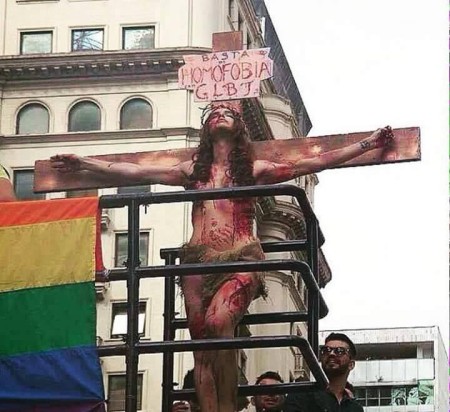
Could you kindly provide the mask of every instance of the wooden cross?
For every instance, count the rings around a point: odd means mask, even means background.
[[[253,142],[254,150],[256,159],[271,161],[277,163],[288,163],[300,157],[311,158],[328,151],[338,149],[367,138],[373,132],[360,132],[346,134],[322,136],[307,138],[296,138]],[[35,192],[48,192],[133,185],[145,184],[141,180],[134,182],[129,180],[125,182],[117,178],[106,178],[89,171],[84,171],[73,173],[60,173],[52,168],[49,159],[35,162],[35,171],[34,188]],[[373,150],[336,167],[359,166],[420,160],[420,130],[417,126],[408,128],[394,129],[394,143],[388,147]],[[93,158],[114,162],[126,162],[133,163],[171,166],[192,159],[195,148],[185,149],[167,150],[133,153],[93,156]],[[237,32],[213,33],[213,52],[241,50],[243,46],[242,41],[242,32]],[[241,100],[235,100],[231,102],[238,111],[242,112]]]

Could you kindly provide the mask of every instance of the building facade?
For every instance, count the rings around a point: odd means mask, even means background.
[[[272,47],[276,66],[275,79],[263,82],[261,97],[244,102],[244,116],[254,140],[305,136],[312,126],[263,1],[244,0],[0,0],[0,162],[11,174],[15,190],[20,199],[27,200],[137,192],[179,190],[158,185],[42,194],[33,193],[33,163],[59,153],[73,153],[84,156],[193,147],[197,145],[202,105],[194,102],[192,92],[178,89],[177,70],[183,63],[183,55],[211,52],[212,33],[239,30],[243,32],[244,48]],[[155,206],[141,212],[140,256],[142,265],[158,265],[163,263],[159,256],[160,248],[179,246],[189,239],[191,205],[181,203]],[[261,200],[257,213],[257,230],[261,240],[279,240],[304,237],[304,219],[295,201],[288,196]],[[126,286],[124,282],[100,282],[96,284],[98,303],[98,345],[121,343],[126,330]],[[279,351],[242,351],[238,364],[244,377],[250,381],[267,369],[278,370],[286,380],[309,375],[298,353],[287,348]],[[254,301],[250,311],[289,311],[305,309],[305,289],[298,274],[285,272],[271,272],[266,275],[271,297],[266,301]],[[103,260],[108,268],[123,266],[127,252],[127,218],[124,209],[103,210],[102,223]],[[142,340],[162,341],[162,279],[146,279],[141,282],[139,326]],[[161,411],[161,355],[144,355],[139,359],[139,409],[148,412]],[[125,362],[121,356],[101,359],[110,412],[123,410]],[[248,333],[259,335],[298,333],[307,336],[303,325],[259,326],[249,327]],[[193,365],[190,354],[175,356],[175,377],[181,383],[184,373]],[[312,175],[297,179],[294,183],[305,188],[312,203],[317,177]],[[324,285],[332,278],[325,257],[320,253],[320,286]],[[176,309],[183,316],[184,310],[182,299],[177,294]],[[176,338],[189,339],[188,331],[179,331]],[[292,257],[289,253],[277,253],[273,257]]]
[[[366,412],[448,412],[448,358],[438,326],[432,327],[423,327],[343,330],[338,332],[346,333],[356,345],[357,353],[355,369],[350,373],[349,380],[355,388],[354,393],[358,401],[363,405]],[[331,331],[321,331],[319,336],[321,343]]]

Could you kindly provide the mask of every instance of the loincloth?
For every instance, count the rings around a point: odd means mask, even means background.
[[[236,247],[225,251],[218,251],[206,245],[184,245],[180,252],[180,263],[202,263],[244,261],[264,260],[264,255],[259,241],[254,241],[243,246]],[[204,303],[209,303],[213,297],[223,284],[235,276],[233,273],[225,273],[221,274],[210,274],[202,275],[202,289],[203,295],[202,299]],[[254,299],[261,297],[265,298],[268,296],[263,273],[257,272],[256,274],[258,285]]]

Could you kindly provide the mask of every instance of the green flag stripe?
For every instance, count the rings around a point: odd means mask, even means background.
[[[0,293],[0,328],[1,332],[0,345],[0,356],[70,347],[95,343],[96,332],[95,327],[96,323],[95,300],[95,286],[93,282],[79,283],[48,287],[28,289],[17,291]]]

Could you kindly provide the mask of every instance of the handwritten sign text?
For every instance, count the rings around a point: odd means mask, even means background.
[[[270,48],[234,51],[218,52],[202,55],[192,55],[184,56],[185,65],[180,68],[178,74],[179,87],[194,91],[195,101],[209,101],[237,99],[255,97],[259,96],[260,90],[260,82],[273,76],[273,61],[268,57]]]

